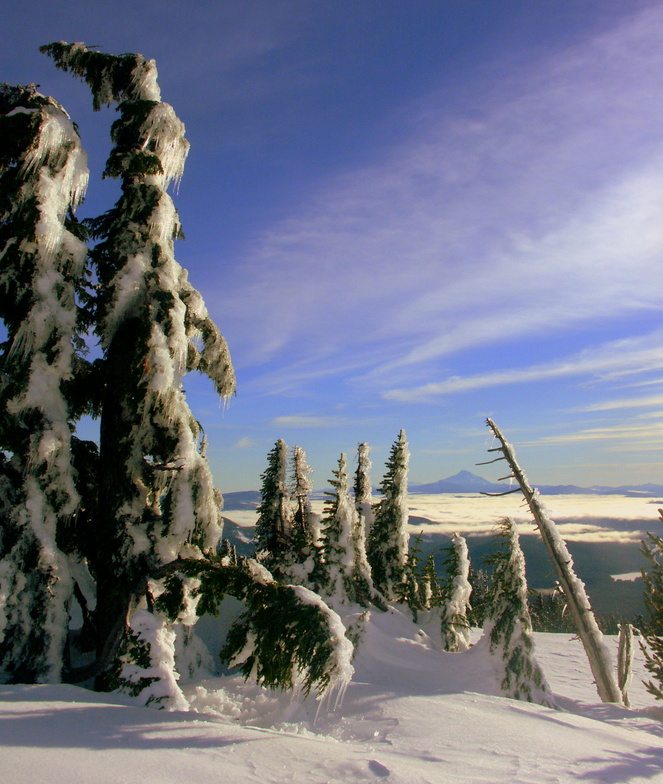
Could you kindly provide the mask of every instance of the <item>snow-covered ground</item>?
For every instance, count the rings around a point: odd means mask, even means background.
[[[636,649],[635,675],[631,690],[632,710],[599,703],[580,643],[566,635],[535,634],[538,659],[558,700],[559,711],[500,697],[486,650],[480,644],[459,655],[440,652],[430,637],[398,612],[373,612],[355,662],[355,676],[338,706],[332,698],[320,703],[265,691],[232,675],[182,685],[194,711],[183,714],[135,707],[128,697],[95,694],[72,686],[0,686],[0,781],[15,784],[203,784],[259,782],[263,784],[320,784],[327,782],[369,782],[463,784],[541,784],[577,781],[615,784],[663,781],[663,711],[642,687],[642,654]]]

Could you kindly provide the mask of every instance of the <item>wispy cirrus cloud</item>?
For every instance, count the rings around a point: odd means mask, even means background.
[[[533,335],[661,306],[661,292],[652,282],[659,273],[663,236],[659,205],[663,202],[663,143],[657,130],[663,125],[663,49],[663,9],[654,6],[613,29],[532,64],[525,76],[498,69],[489,88],[471,95],[472,83],[454,95],[433,92],[411,109],[411,121],[400,142],[371,156],[377,162],[335,177],[310,196],[300,212],[263,233],[232,282],[246,293],[236,308],[251,300],[252,330],[239,337],[241,353],[259,363],[296,347],[303,357],[323,350],[331,355],[364,349],[373,379],[388,375],[396,367],[425,366],[440,356],[463,349]]]
[[[272,420],[272,425],[282,428],[291,428],[295,429],[304,428],[325,428],[337,426],[342,422],[341,418],[333,417],[323,417],[304,414],[302,415],[286,415],[277,417]]]
[[[554,445],[598,441],[626,441],[631,448],[640,450],[648,444],[657,448],[663,443],[663,423],[632,424],[583,429],[570,433],[542,437],[536,443]]]
[[[644,337],[612,341],[604,345],[583,351],[563,359],[522,368],[513,368],[466,376],[455,376],[411,388],[393,389],[383,393],[386,399],[409,403],[431,400],[439,396],[485,388],[520,384],[572,376],[582,376],[607,379],[613,379],[629,375],[663,369],[663,330]],[[636,407],[642,405],[653,405],[652,401],[663,398],[649,396],[595,404],[583,410],[599,411],[614,408]]]
[[[663,407],[663,394],[658,395],[609,400],[587,406],[580,410],[587,412],[594,412],[638,408]]]

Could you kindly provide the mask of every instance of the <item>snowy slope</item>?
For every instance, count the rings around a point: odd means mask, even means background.
[[[130,699],[95,694],[70,686],[0,686],[1,781],[16,784],[72,784],[191,784],[257,782],[264,784],[385,781],[406,784],[433,782],[443,784],[589,782],[663,782],[663,713],[637,680],[632,688],[633,711],[598,702],[579,643],[564,635],[536,634],[538,658],[559,701],[560,711],[498,697],[488,658],[480,643],[465,654],[445,654],[399,613],[375,613],[355,662],[356,673],[339,708],[326,702],[316,718],[319,704],[264,691],[233,676],[183,686],[194,708],[208,713],[167,713],[132,706]],[[643,667],[638,653],[635,676]]]

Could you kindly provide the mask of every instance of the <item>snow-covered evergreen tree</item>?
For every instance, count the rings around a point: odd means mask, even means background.
[[[519,542],[517,527],[512,519],[506,518],[501,525],[500,538],[501,548],[490,557],[494,569],[492,602],[484,626],[484,635],[488,641],[489,650],[495,659],[503,693],[508,697],[553,706],[554,700],[543,673],[535,658],[533,637],[528,607],[524,557]]]
[[[261,502],[257,509],[258,517],[255,533],[256,551],[267,567],[277,576],[291,564],[290,551],[293,523],[293,513],[290,503],[290,494],[287,483],[288,447],[280,438],[269,453],[267,468],[262,475]]]
[[[357,468],[355,473],[354,486],[354,494],[356,507],[364,528],[365,534],[367,537],[373,523],[372,498],[372,487],[370,477],[370,472],[372,465],[369,455],[370,451],[369,443],[363,442],[358,444],[357,457]]]
[[[422,610],[428,611],[435,607],[440,607],[442,600],[442,593],[437,573],[434,554],[432,552],[428,558],[424,567],[419,584],[419,599]]]
[[[649,616],[648,622],[643,631],[644,645],[641,641],[641,648],[645,656],[645,666],[653,679],[645,683],[647,690],[659,700],[663,700],[663,537],[649,532],[647,542],[643,542],[642,550],[649,563],[649,570],[642,570],[645,587],[644,600]],[[662,521],[663,521],[663,510],[658,510]]]
[[[362,541],[358,534],[359,521],[357,512],[349,494],[349,485],[346,454],[341,454],[337,470],[333,471],[334,478],[329,482],[333,489],[329,496],[323,521],[322,540],[322,553],[324,562],[322,583],[320,587],[323,593],[342,602],[348,602],[368,606],[373,590],[370,570],[364,549],[360,549]]]
[[[185,583],[195,577],[199,585],[193,592],[193,599],[199,603],[195,612],[215,614],[225,595],[231,595],[244,602],[246,610],[231,627],[220,655],[223,662],[239,668],[243,675],[272,688],[301,690],[305,695],[313,688],[320,697],[329,688],[343,690],[353,673],[351,662],[353,650],[341,618],[315,593],[304,586],[285,585],[276,581],[265,567],[254,559],[242,559],[237,567],[228,567],[219,556],[204,559],[183,561],[163,582],[163,591],[155,600],[156,609],[174,622],[180,617],[181,594]],[[144,658],[142,668],[148,670],[149,662]],[[152,673],[142,671],[139,676],[151,677]]]
[[[219,547],[219,554],[225,564],[229,566],[237,566],[239,561],[236,546],[231,543],[228,539],[223,539]]]
[[[321,516],[313,511],[309,495],[312,488],[311,477],[312,472],[306,458],[306,452],[299,446],[295,446],[292,453],[291,498],[294,503],[291,532],[288,543],[288,552],[281,555],[282,578],[287,582],[312,588],[321,574],[322,563],[321,524]]]
[[[401,430],[398,439],[392,447],[389,459],[386,464],[386,472],[380,486],[381,500],[373,506],[374,520],[368,535],[367,551],[374,585],[389,601],[397,598],[397,584],[402,581],[408,553],[408,525],[407,484],[409,458],[410,454],[404,430]]]
[[[72,211],[82,199],[88,180],[87,162],[75,126],[57,101],[39,94],[34,85],[22,87],[0,86],[0,281],[0,314],[8,335],[0,347],[0,454],[4,451],[0,492],[5,500],[0,506],[0,681],[54,682],[60,679],[68,621],[67,608],[73,585],[66,558],[57,541],[79,506],[71,448],[71,415],[68,394],[78,360],[74,351],[78,326],[76,299],[85,270],[86,248],[79,238]]]
[[[442,608],[441,627],[442,639],[445,650],[452,652],[467,650],[470,645],[470,623],[468,618],[472,588],[469,581],[470,564],[467,543],[463,537],[454,532],[452,542],[447,551],[445,560],[446,570],[446,578],[441,589],[441,604]]]
[[[188,149],[183,126],[171,107],[161,100],[155,63],[137,55],[108,55],[88,49],[84,45],[59,42],[42,47],[62,69],[81,77],[92,89],[94,109],[117,102],[120,118],[112,125],[113,146],[104,175],[120,179],[122,193],[114,208],[91,223],[93,236],[99,241],[90,255],[101,286],[97,322],[105,359],[105,384],[101,415],[100,456],[104,469],[100,479],[96,571],[98,583],[97,624],[100,648],[104,646],[118,619],[127,613],[128,597],[152,567],[182,557],[198,557],[214,551],[221,536],[220,494],[215,490],[208,464],[199,447],[200,429],[186,402],[182,385],[183,374],[196,368],[210,377],[222,399],[234,394],[235,380],[226,343],[208,314],[200,294],[192,286],[174,256],[173,240],[181,235],[181,226],[167,187],[180,179]]]
[[[300,446],[294,446],[292,460],[292,491],[291,496],[295,504],[292,526],[292,548],[304,557],[308,557],[314,544],[311,523],[313,514],[309,494],[312,488],[311,477],[311,469],[307,462],[306,453]]]

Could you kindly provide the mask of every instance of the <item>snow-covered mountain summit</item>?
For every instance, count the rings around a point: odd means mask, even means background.
[[[467,470],[462,470],[452,476],[437,481],[432,483],[422,484],[412,484],[409,488],[409,492],[432,494],[451,493],[494,492],[504,490],[503,486],[490,481]]]

